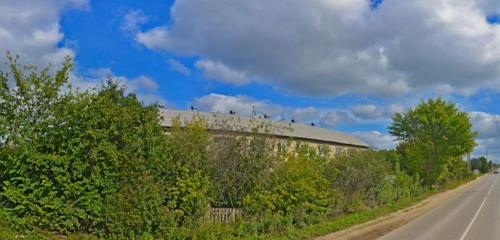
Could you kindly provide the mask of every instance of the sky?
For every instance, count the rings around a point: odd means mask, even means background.
[[[187,109],[194,105],[201,111],[228,113],[231,109],[240,115],[251,115],[254,108],[258,114],[266,114],[277,120],[294,120],[305,123],[314,123],[318,126],[351,133],[378,149],[395,148],[395,143],[386,130],[394,113],[403,111],[430,97],[440,97],[456,102],[460,109],[469,113],[475,130],[480,132],[473,156],[485,155],[500,163],[500,69],[500,0],[426,0],[410,1],[388,0],[252,0],[150,0],[146,1],[118,0],[95,1],[89,0],[0,0],[0,61],[5,62],[5,51],[19,54],[24,62],[45,66],[51,64],[57,67],[67,55],[73,57],[75,64],[70,83],[82,89],[94,88],[108,75],[117,79],[146,104],[157,102],[169,108]]]

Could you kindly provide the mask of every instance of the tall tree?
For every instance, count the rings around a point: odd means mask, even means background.
[[[399,141],[398,150],[403,156],[401,164],[405,169],[411,173],[420,175],[426,184],[431,185],[437,183],[442,180],[446,180],[448,170],[453,167],[454,159],[459,158],[471,152],[476,144],[475,139],[478,133],[473,131],[469,115],[465,112],[459,110],[453,102],[446,101],[441,98],[431,99],[420,103],[417,107],[408,109],[405,113],[396,113],[392,118],[392,122],[389,128],[389,132]]]

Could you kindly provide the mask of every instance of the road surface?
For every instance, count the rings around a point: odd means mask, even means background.
[[[430,240],[477,240],[500,239],[500,179],[500,174],[490,174],[480,179],[455,197],[444,204],[380,238],[383,240],[409,240],[413,239]]]

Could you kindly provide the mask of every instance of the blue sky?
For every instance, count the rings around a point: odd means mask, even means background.
[[[500,97],[500,3],[494,0],[458,0],[450,4],[448,0],[428,0],[427,5],[417,1],[363,0],[268,1],[180,0],[123,1],[57,0],[38,1],[24,0],[0,5],[0,50],[17,52],[27,61],[39,64],[56,63],[65,55],[73,55],[76,67],[71,82],[82,88],[93,87],[107,74],[119,79],[145,102],[149,103],[157,101],[171,108],[186,109],[193,105],[204,111],[226,112],[232,109],[243,115],[250,114],[254,105],[260,113],[272,115],[276,119],[294,119],[307,123],[313,122],[322,127],[353,133],[378,148],[394,148],[394,143],[386,130],[391,115],[415,105],[422,99],[440,96],[457,102],[461,109],[470,113],[475,129],[481,132],[475,155],[489,154],[500,162],[500,153],[495,152],[500,146],[500,108],[496,105]]]
[[[260,83],[252,83],[242,86],[236,86],[207,80],[199,73],[194,73],[189,76],[183,75],[168,65],[168,60],[174,59],[186,66],[190,66],[190,70],[194,72],[193,66],[198,57],[177,55],[166,51],[153,51],[137,43],[121,30],[124,16],[131,11],[140,10],[149,19],[141,27],[147,29],[164,23],[171,24],[171,20],[168,12],[174,1],[149,1],[145,4],[139,4],[135,1],[93,1],[89,11],[71,11],[62,15],[61,23],[62,31],[65,35],[65,40],[59,44],[73,44],[76,51],[77,70],[83,74],[92,69],[110,68],[114,75],[123,76],[130,78],[141,75],[146,75],[154,79],[160,87],[159,95],[167,101],[169,105],[176,108],[185,109],[195,104],[194,99],[208,94],[215,93],[228,96],[243,95],[256,99],[260,99],[293,108],[309,107],[311,106],[325,108],[341,108],[351,105],[373,103],[379,103],[380,101],[357,95],[315,97],[277,91],[272,84]],[[340,130],[355,131],[360,129],[384,131],[386,127],[379,124],[366,124],[354,126],[347,123],[341,123],[337,126]],[[378,6],[381,2],[376,2],[373,6]]]

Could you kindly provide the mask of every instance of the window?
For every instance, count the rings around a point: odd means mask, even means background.
[[[301,150],[302,144],[300,142],[296,142],[296,150],[297,152]]]
[[[335,147],[335,156],[341,156],[342,152],[342,147]]]
[[[354,149],[352,148],[348,148],[348,153],[349,155],[353,155],[354,151]]]
[[[278,142],[277,147],[278,153],[286,153],[287,151],[287,143],[285,142]]]
[[[317,148],[318,156],[323,157],[329,156],[328,155],[329,151],[329,147],[325,145],[318,145]]]

